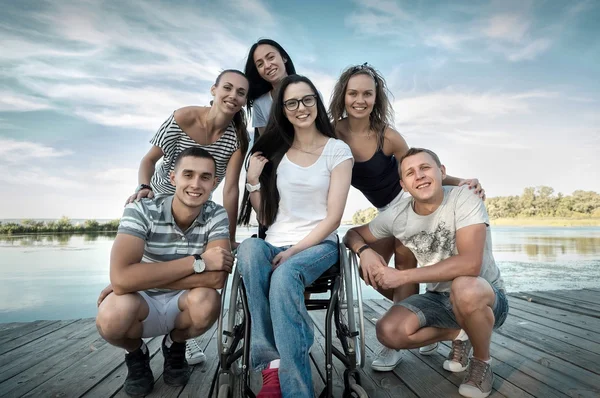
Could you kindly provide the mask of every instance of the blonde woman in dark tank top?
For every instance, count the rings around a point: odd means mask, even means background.
[[[329,110],[337,136],[350,146],[355,160],[352,178],[352,186],[361,191],[365,196],[379,211],[383,211],[398,201],[402,194],[399,179],[397,159],[401,158],[409,149],[405,140],[391,125],[393,118],[393,110],[388,97],[389,92],[384,79],[377,70],[366,64],[348,67],[342,74],[335,85]],[[395,238],[388,238],[371,245],[369,250],[364,250],[359,257],[366,256],[378,256],[380,264],[387,266],[393,254],[395,268],[400,269],[415,268],[417,264],[414,255]],[[377,286],[372,276],[372,269],[365,267],[360,269],[365,283],[372,286],[388,299],[398,302],[419,291],[419,285],[406,285],[393,290],[384,290]],[[387,371],[393,369],[401,359],[400,353],[384,347],[372,365],[373,370]],[[463,179],[447,176],[443,185],[459,185],[468,184],[480,197],[485,198],[485,194],[477,179]],[[436,347],[423,347],[422,353],[433,352]],[[370,264],[377,263],[373,261],[364,261]]]

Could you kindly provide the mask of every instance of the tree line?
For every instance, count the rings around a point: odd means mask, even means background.
[[[18,223],[4,223],[0,222],[0,234],[36,233],[75,233],[98,232],[116,232],[119,225],[119,219],[112,220],[107,222],[101,223],[95,220],[86,220],[82,223],[74,225],[68,217],[63,217],[56,221],[38,221],[29,219],[25,219]]]
[[[555,194],[554,188],[545,186],[527,187],[520,196],[508,196],[488,198],[485,203],[490,219],[510,218],[600,218],[600,194],[593,191],[576,190],[572,195]],[[353,224],[358,225],[368,223],[377,215],[377,211],[374,207],[355,212],[352,218]]]

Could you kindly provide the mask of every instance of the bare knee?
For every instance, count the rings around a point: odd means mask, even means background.
[[[405,246],[399,241],[395,239],[394,256],[394,265],[396,269],[411,269],[417,267],[417,262],[415,257],[413,253]]]
[[[465,276],[454,279],[451,286],[451,299],[454,309],[459,311],[463,316],[467,316],[472,313],[488,305],[489,298],[489,294],[493,292],[477,277],[471,277]]]
[[[188,292],[186,299],[187,308],[189,312],[192,324],[192,328],[197,331],[202,331],[212,325],[219,316],[221,307],[221,296],[215,289],[209,288],[194,288]]]
[[[112,340],[125,338],[129,330],[135,321],[141,321],[140,317],[142,300],[137,294],[116,295],[113,293],[106,297],[99,307],[98,314],[96,318],[96,325],[99,332],[102,337],[107,340]]]
[[[405,348],[408,344],[409,339],[406,333],[397,321],[388,317],[383,317],[377,321],[376,328],[376,334],[378,341],[388,348],[400,349]]]

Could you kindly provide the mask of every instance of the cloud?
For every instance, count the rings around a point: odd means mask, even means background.
[[[7,90],[0,91],[0,112],[22,112],[42,110],[52,108],[52,106],[46,99],[34,96]]]
[[[451,4],[445,5],[443,9],[433,10],[428,7],[413,7],[408,11],[409,2],[401,4],[387,1],[383,3],[356,1],[357,7],[346,16],[345,24],[357,34],[389,39],[389,45],[413,48],[424,46],[444,51],[454,55],[458,61],[463,63],[470,62],[481,63],[500,56],[511,62],[520,62],[532,60],[549,50],[575,16],[592,7],[591,2],[581,2],[565,8],[562,12],[535,14],[531,2],[516,3],[504,8],[503,3],[493,3],[490,7],[482,4],[472,6],[468,9],[461,5]]]
[[[540,38],[542,39],[537,39],[529,43],[524,47],[508,53],[508,59],[514,62],[526,60],[531,60],[535,58],[542,53],[549,49],[552,44],[552,40],[545,38]]]
[[[515,43],[521,42],[530,28],[531,22],[521,15],[515,14],[501,14],[490,17],[488,26],[484,30],[485,35],[491,38],[504,40]]]
[[[63,151],[47,146],[33,142],[21,141],[10,139],[0,138],[0,157],[3,162],[26,162],[31,159],[56,158],[71,155],[72,151]]]
[[[0,93],[0,111],[26,111],[52,108],[60,112],[81,117],[91,122],[106,125],[155,130],[171,111],[186,105],[208,105],[211,98],[209,88],[223,68],[241,68],[248,49],[247,37],[262,33],[264,28],[278,20],[260,0],[252,0],[251,4],[239,0],[217,7],[209,3],[168,5],[161,3],[135,0],[131,2],[64,1],[59,3],[41,2],[38,8],[0,26],[0,45],[4,49],[0,55],[0,79],[7,81],[12,90]],[[247,26],[242,32],[236,26]],[[14,90],[31,94],[15,94]]]
[[[530,105],[526,99],[537,98],[543,94],[530,92],[514,94],[499,94],[459,92],[448,89],[442,91],[425,94],[416,95],[396,100],[393,104],[396,114],[395,120],[398,125],[411,126],[459,125],[468,123],[478,116],[490,119],[509,114],[528,113]]]

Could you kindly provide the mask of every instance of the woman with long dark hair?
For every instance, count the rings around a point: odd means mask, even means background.
[[[252,127],[256,129],[261,135],[264,131],[269,119],[272,102],[272,98],[274,91],[285,76],[296,74],[294,65],[290,57],[280,44],[273,40],[269,39],[261,39],[252,45],[249,51],[247,58],[244,72],[249,81],[249,88],[247,109],[251,113],[252,119]]]
[[[379,211],[383,211],[397,203],[403,194],[400,184],[398,161],[409,149],[405,139],[392,127],[393,111],[385,80],[378,71],[366,63],[347,68],[341,75],[334,88],[329,110],[337,136],[350,146],[355,160],[352,177],[352,186],[361,191],[365,196]],[[395,238],[389,238],[378,242],[360,253],[362,276],[366,284],[371,285],[387,298],[396,302],[419,292],[419,285],[405,285],[393,290],[385,290],[375,285],[372,272],[376,266],[387,266],[392,256],[397,270],[417,267],[414,255]],[[384,347],[372,363],[373,370],[384,371],[392,370],[400,361],[402,357],[399,352]],[[473,190],[484,199],[485,195],[477,179],[465,180],[448,176],[442,181],[446,185],[459,185],[468,184]],[[425,355],[435,353],[436,345],[421,348],[420,352]]]
[[[252,147],[248,170],[246,187],[250,194],[249,200],[243,204],[240,222],[248,223],[251,210],[255,210],[261,223],[268,227],[265,239],[251,238],[242,242],[238,248],[237,263],[246,288],[252,323],[250,348],[252,367],[263,370],[263,388],[258,397],[313,397],[313,389],[308,352],[313,342],[312,323],[304,303],[304,289],[338,261],[337,232],[349,192],[353,159],[350,149],[343,141],[337,140],[318,92],[310,80],[303,76],[291,75],[283,79],[273,99],[272,113],[264,132]],[[279,381],[286,388],[281,392]]]
[[[156,194],[175,193],[175,188],[170,182],[169,176],[174,168],[175,160],[182,151],[191,147],[200,147],[205,149],[215,158],[217,185],[224,180],[223,203],[229,217],[229,229],[232,249],[238,246],[235,239],[239,197],[239,180],[241,169],[249,144],[246,117],[243,107],[246,103],[249,90],[249,81],[240,70],[228,69],[220,73],[211,89],[212,99],[210,107],[190,106],[175,110],[162,125],[151,140],[152,147],[142,159],[138,174],[138,186],[134,193],[128,198],[127,203],[146,197],[151,198]],[[205,361],[205,356],[195,340],[188,340],[186,348],[186,357],[189,364],[197,364]],[[157,169],[156,164],[162,157],[162,162]]]

